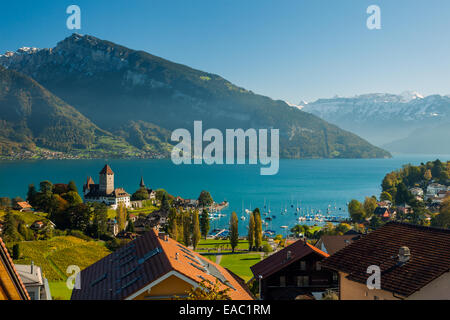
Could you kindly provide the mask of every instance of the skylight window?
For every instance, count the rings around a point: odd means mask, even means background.
[[[162,252],[162,249],[158,247],[159,248],[154,249],[150,251],[142,257],[142,258],[138,260],[138,263],[141,264],[148,260],[150,258],[156,255],[157,254]]]
[[[91,283],[92,288],[94,286],[102,281],[107,278],[107,274],[105,273],[97,279],[92,282]]]

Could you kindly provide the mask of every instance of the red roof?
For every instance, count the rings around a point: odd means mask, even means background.
[[[1,238],[0,239],[0,259],[4,261],[5,267],[10,270],[12,274],[10,275],[19,293],[23,300],[30,300],[30,298],[26,289],[16,269],[12,259],[11,258],[6,247]]]
[[[100,172],[100,174],[104,174],[113,175],[114,173],[110,167],[109,165],[105,165],[103,169]]]
[[[407,297],[450,270],[450,230],[419,226],[395,222],[390,222],[342,249],[322,262],[323,267],[347,273],[350,280],[362,283],[366,283],[368,277],[367,268],[372,265],[378,265],[381,269],[381,288]],[[404,246],[409,247],[411,255],[410,260],[403,265],[398,262],[399,249]]]
[[[275,253],[258,263],[254,265],[250,268],[256,279],[260,276],[265,278],[287,266],[296,261],[312,253],[318,254],[323,257],[328,257],[329,255],[317,248],[302,240],[299,240],[294,243]],[[291,258],[287,260],[288,251],[290,251]]]

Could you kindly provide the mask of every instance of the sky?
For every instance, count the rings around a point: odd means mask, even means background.
[[[272,98],[296,103],[335,96],[349,96],[377,92],[400,93],[411,89],[424,95],[437,94],[450,94],[450,1],[446,0],[338,0],[133,0],[69,0],[16,0],[0,2],[0,53],[26,46],[45,48],[51,47],[74,32],[91,35],[134,49],[143,50],[166,59],[208,72],[218,74],[237,85]],[[73,3],[81,8],[81,30],[68,30],[66,8]],[[381,12],[381,29],[369,30],[366,25],[368,5],[379,5]]]

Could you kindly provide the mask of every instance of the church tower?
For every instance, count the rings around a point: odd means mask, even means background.
[[[102,192],[108,195],[112,193],[114,190],[114,173],[109,166],[110,165],[105,165],[105,167],[100,171],[99,178],[99,188],[100,192]]]

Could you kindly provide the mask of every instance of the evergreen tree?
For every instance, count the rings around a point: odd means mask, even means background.
[[[255,223],[255,234],[254,238],[256,250],[258,250],[259,251],[262,246],[262,222],[260,213],[259,208],[257,208],[253,211]]]
[[[21,254],[20,249],[20,245],[18,244],[14,244],[12,250],[12,256],[13,260],[17,260],[20,259]]]
[[[119,231],[119,232],[124,230],[125,229],[126,221],[127,211],[124,205],[123,204],[119,204],[116,210],[116,217],[118,225]]]
[[[165,192],[162,196],[161,205],[160,210],[163,212],[168,212],[170,208],[170,206]]]
[[[108,219],[107,210],[108,210],[107,206],[103,203],[95,203],[91,204],[91,209],[93,217],[92,222],[91,229],[91,233],[90,231],[91,236],[97,238],[97,239],[101,238],[105,235],[107,234],[107,223]]]
[[[208,191],[203,190],[200,194],[198,199],[198,203],[199,207],[207,207],[213,204],[213,199]]]
[[[232,250],[233,254],[234,252],[236,247],[237,247],[239,239],[238,226],[238,218],[235,212],[232,212],[232,213],[230,221],[230,243]]]
[[[193,226],[192,241],[192,243],[194,250],[196,249],[197,245],[201,238],[201,234],[199,220],[199,214],[197,210],[193,212],[192,222]]]
[[[183,241],[185,246],[190,246],[191,244],[191,224],[192,226],[191,212],[187,211],[186,210],[183,214]]]
[[[249,250],[250,252],[253,248],[253,247],[255,239],[255,220],[253,212],[251,212],[249,216],[248,234]]]
[[[28,188],[27,197],[27,201],[31,204],[29,205],[35,206],[36,204],[35,200],[36,200],[37,193],[38,193],[34,185],[35,184],[30,184]]]
[[[168,233],[169,235],[172,239],[177,240],[178,236],[178,232],[177,227],[178,223],[177,218],[177,213],[175,208],[171,208],[169,211],[168,220]]]
[[[377,215],[373,215],[370,221],[369,225],[370,229],[375,230],[381,226],[382,225],[382,221],[381,220]]]
[[[70,181],[68,184],[68,189],[69,193],[71,191],[77,193],[78,193],[78,190],[75,182],[74,181]]]
[[[210,228],[210,221],[209,216],[207,210],[203,209],[200,219],[200,223],[201,231],[202,236],[206,239],[207,236]]]

